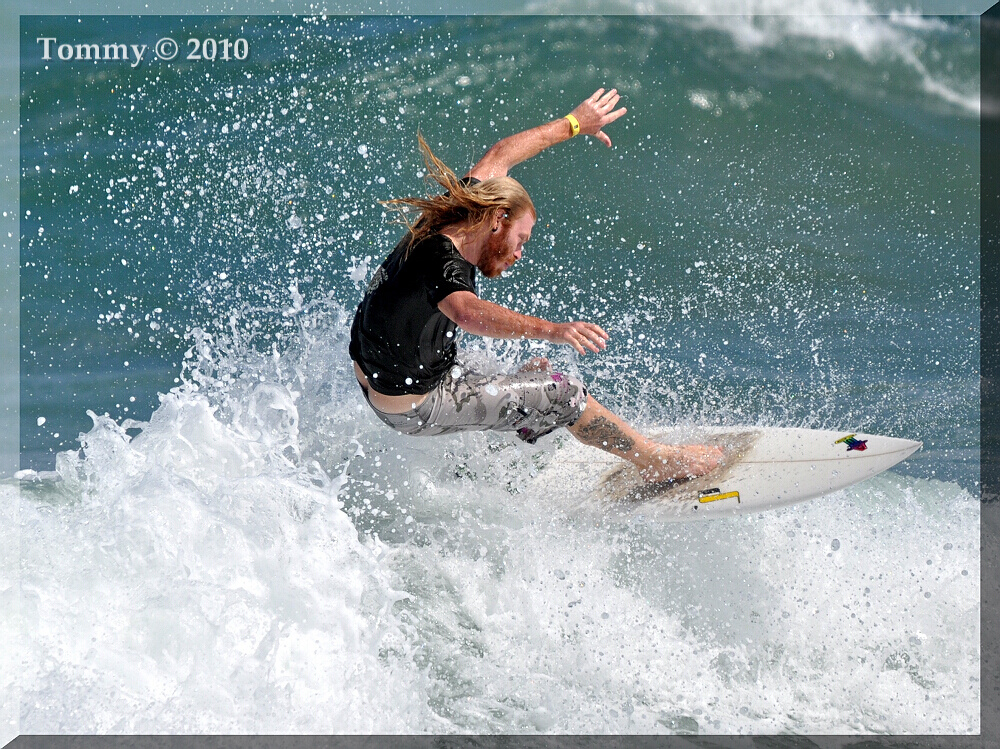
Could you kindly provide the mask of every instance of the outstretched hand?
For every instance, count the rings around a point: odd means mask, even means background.
[[[574,109],[571,113],[580,123],[580,133],[592,135],[609,147],[612,145],[611,140],[602,128],[618,119],[628,111],[625,107],[615,110],[614,108],[621,98],[616,89],[606,90],[601,88]]]
[[[585,354],[587,349],[596,353],[605,348],[609,336],[604,330],[595,324],[577,321],[567,323],[555,324],[553,333],[549,339],[551,342],[571,345],[578,353]]]

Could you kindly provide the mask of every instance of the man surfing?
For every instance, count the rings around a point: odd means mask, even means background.
[[[593,136],[610,148],[611,141],[603,128],[627,113],[616,90],[600,89],[564,117],[502,139],[489,149],[462,179],[438,159],[418,135],[429,177],[447,191],[443,195],[394,199],[384,203],[398,210],[410,230],[376,271],[357,310],[351,332],[350,355],[364,396],[378,418],[403,434],[426,436],[480,430],[512,431],[528,444],[562,426],[580,441],[632,462],[646,482],[676,481],[706,474],[719,464],[723,452],[717,447],[697,445],[664,445],[648,439],[597,402],[578,378],[552,370],[547,358],[534,358],[514,374],[483,375],[470,369],[457,359],[456,336],[457,330],[493,338],[526,338],[570,345],[582,355],[605,349],[609,335],[596,324],[580,321],[557,323],[525,315],[477,297],[475,271],[494,279],[520,259],[538,216],[526,189],[507,175],[509,169],[546,149],[579,134]],[[407,213],[415,208],[421,213],[411,224]]]

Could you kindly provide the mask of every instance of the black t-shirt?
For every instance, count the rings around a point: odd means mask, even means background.
[[[368,377],[369,385],[378,392],[387,395],[423,394],[433,389],[455,361],[457,326],[438,309],[437,304],[454,291],[469,291],[475,294],[475,266],[464,259],[449,238],[439,234],[425,238],[406,251],[409,235],[404,238],[377,270],[358,308],[351,330],[350,356]]]

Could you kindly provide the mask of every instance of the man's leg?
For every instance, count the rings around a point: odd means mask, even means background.
[[[698,445],[674,446],[661,444],[647,438],[635,430],[588,395],[586,410],[578,421],[567,428],[580,441],[611,453],[635,464],[643,478],[650,482],[674,480],[703,475],[714,469],[724,456],[720,448]],[[552,366],[545,357],[536,357],[524,364],[519,371],[524,372],[549,372]]]
[[[638,469],[644,480],[654,482],[689,478],[706,474],[715,468],[723,457],[722,449],[713,446],[693,445],[676,446],[660,444],[643,436],[588,395],[587,404],[582,416],[568,429],[578,440],[632,462]]]

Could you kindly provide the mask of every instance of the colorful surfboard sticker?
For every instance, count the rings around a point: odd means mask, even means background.
[[[847,446],[847,451],[863,451],[867,449],[867,440],[857,440],[855,434],[851,434],[837,440],[835,444],[845,443]]]
[[[740,501],[740,496],[738,491],[724,492],[726,493],[721,492],[719,488],[713,488],[699,492],[699,502],[704,503],[727,499],[735,498],[739,504]]]

